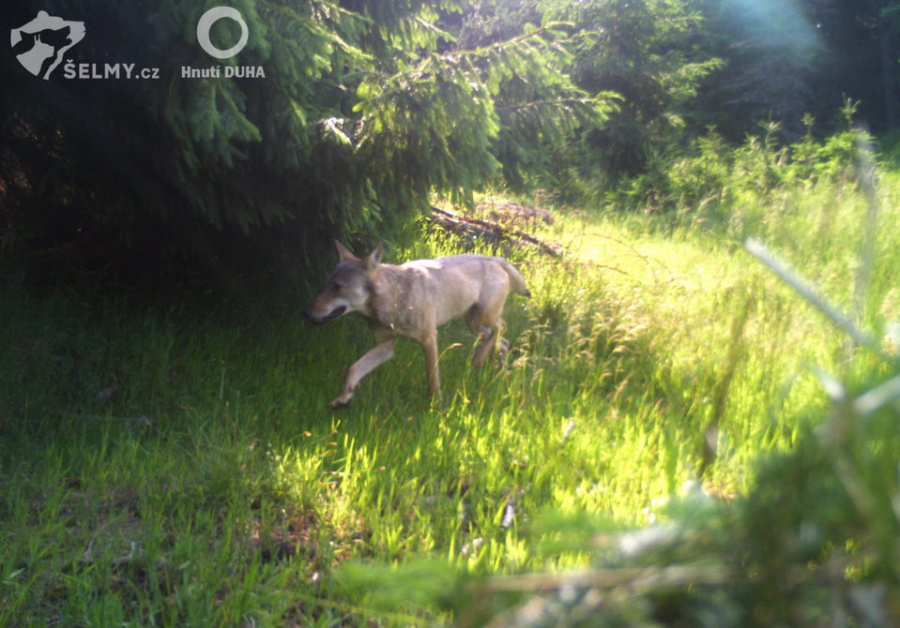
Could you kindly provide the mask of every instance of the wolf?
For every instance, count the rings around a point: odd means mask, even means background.
[[[339,261],[328,278],[324,289],[304,311],[304,315],[314,323],[323,324],[350,312],[358,312],[366,318],[375,338],[375,345],[352,365],[346,373],[342,393],[328,405],[334,408],[348,405],[360,380],[394,355],[394,344],[399,335],[417,341],[424,349],[426,372],[430,393],[435,400],[440,399],[437,328],[444,323],[462,317],[476,338],[473,366],[481,367],[492,348],[504,356],[510,343],[502,337],[504,325],[501,317],[510,286],[516,294],[528,297],[530,293],[520,272],[505,258],[476,255],[461,255],[411,261],[398,265],[382,264],[383,248],[381,242],[366,257],[358,258],[340,242],[335,240]]]

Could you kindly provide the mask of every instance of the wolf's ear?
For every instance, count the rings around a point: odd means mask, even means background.
[[[343,261],[358,260],[353,254],[350,250],[337,240],[334,241],[339,257],[339,261]]]
[[[376,246],[374,250],[364,259],[364,264],[367,269],[371,269],[376,265],[380,263],[383,257],[383,245],[379,242]]]

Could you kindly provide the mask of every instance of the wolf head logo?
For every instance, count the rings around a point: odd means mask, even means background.
[[[32,74],[46,80],[63,60],[65,53],[84,38],[86,31],[84,22],[68,21],[56,16],[51,16],[45,11],[40,11],[36,17],[26,24],[11,31],[10,38],[13,51],[21,65]]]

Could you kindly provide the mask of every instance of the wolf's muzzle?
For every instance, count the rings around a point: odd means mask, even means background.
[[[347,311],[347,307],[342,305],[336,308],[324,316],[321,316],[316,313],[310,308],[308,308],[303,312],[305,317],[315,324],[324,324],[342,315]]]

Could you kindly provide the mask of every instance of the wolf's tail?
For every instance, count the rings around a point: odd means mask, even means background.
[[[494,259],[502,267],[509,277],[511,286],[514,292],[522,296],[528,297],[532,296],[526,285],[523,277],[514,265],[504,258],[496,257]]]

